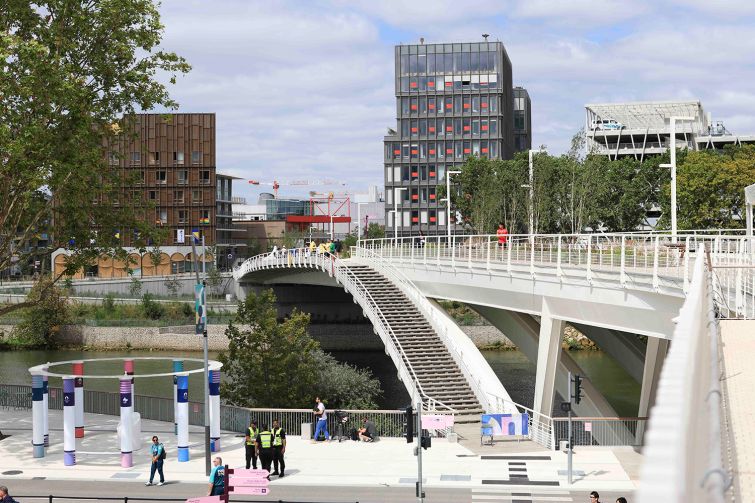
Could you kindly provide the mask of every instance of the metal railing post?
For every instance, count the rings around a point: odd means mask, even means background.
[[[437,241],[436,260],[437,264],[437,268],[440,269],[441,241],[440,235],[436,237]]]
[[[534,265],[535,257],[535,236],[531,234],[529,243],[530,245],[530,273],[533,278],[535,275],[535,269]]]
[[[593,282],[592,281],[592,272],[591,268],[592,254],[592,235],[588,235],[587,244],[587,248],[586,271],[586,278],[589,283]]]
[[[684,293],[688,293],[690,285],[689,270],[689,257],[691,253],[690,242],[690,236],[687,236],[685,242],[684,259],[683,268],[684,266],[683,279],[684,277],[683,289]]]
[[[507,271],[510,275],[511,273],[511,252],[513,245],[513,240],[509,240],[507,248]]]
[[[473,237],[471,236],[469,237],[468,256],[468,268],[471,269],[472,267],[472,247]]]
[[[486,238],[486,268],[489,272],[490,269],[490,237]]]
[[[561,234],[558,235],[557,250],[557,256],[556,260],[557,268],[557,275],[560,281],[563,279],[563,272],[561,266],[562,242],[562,238]]]
[[[626,236],[622,234],[621,239],[620,262],[620,282],[622,287],[626,287],[626,262],[625,264],[626,256]]]
[[[652,284],[655,290],[659,290],[659,277],[658,273],[659,263],[659,236],[655,236],[654,247],[653,270]]]

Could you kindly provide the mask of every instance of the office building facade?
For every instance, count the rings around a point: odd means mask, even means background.
[[[446,207],[437,192],[438,185],[444,185],[448,170],[456,169],[474,154],[495,159],[512,157],[514,151],[512,69],[511,62],[501,42],[401,45],[395,47],[395,68],[396,126],[384,139],[386,232],[390,235],[397,229],[399,236],[446,233]],[[394,197],[397,213],[394,219]]]
[[[514,131],[514,147],[516,152],[526,151],[532,149],[532,131],[531,100],[528,91],[522,87],[514,87],[513,92],[514,104],[513,109]]]

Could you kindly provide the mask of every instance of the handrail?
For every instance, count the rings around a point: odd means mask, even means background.
[[[438,406],[456,414],[455,409],[432,397],[425,392],[411,363],[399,340],[379,306],[361,280],[344,264],[342,260],[327,253],[310,253],[308,248],[299,248],[277,252],[281,255],[262,254],[249,258],[232,272],[236,281],[254,270],[255,264],[259,264],[259,269],[266,269],[270,267],[270,258],[276,267],[281,267],[281,259],[286,259],[282,266],[313,266],[326,272],[326,266],[331,265],[330,276],[335,275],[337,280],[346,286],[352,286],[352,295],[358,295],[364,298],[364,308],[374,313],[378,323],[378,329],[382,328],[396,353],[395,361],[399,368],[413,384],[418,394],[426,401],[430,410],[434,410]],[[295,259],[291,260],[292,254]]]
[[[449,335],[447,326],[438,319],[429,302],[413,281],[387,261],[371,250],[359,247],[352,247],[352,250],[356,249],[356,253],[352,252],[352,257],[369,258],[372,264],[376,262],[381,266],[381,272],[387,275],[399,286],[431,324],[436,332],[441,338],[465,377],[475,394],[482,403],[483,407],[486,411],[492,411],[493,407],[489,398],[489,393],[481,387],[480,380],[475,378],[475,374],[469,367],[463,357],[463,350],[459,348]]]

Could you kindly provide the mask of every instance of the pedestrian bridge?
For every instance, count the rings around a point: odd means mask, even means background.
[[[277,256],[263,255],[251,258],[233,272],[242,296],[249,285],[317,284],[343,287],[358,303],[378,333],[411,395],[419,394],[427,404],[459,411],[461,405],[468,411],[509,412],[528,410],[553,446],[551,413],[556,395],[567,397],[567,371],[581,373],[579,367],[559,345],[566,322],[589,336],[643,386],[637,417],[645,417],[654,401],[659,376],[679,312],[691,289],[695,261],[705,254],[714,270],[711,290],[720,316],[733,318],[754,317],[753,275],[745,266],[753,262],[744,236],[696,233],[673,237],[663,234],[538,235],[511,236],[503,248],[495,235],[454,236],[450,241],[444,237],[386,239],[361,241],[347,260],[293,249]],[[455,300],[468,304],[505,333],[537,367],[534,406],[530,409],[515,405],[478,350],[433,299]],[[615,417],[616,413],[590,382],[585,383],[586,398],[575,410],[581,416]],[[459,404],[449,390],[463,388]],[[410,308],[390,315],[389,308]],[[419,330],[414,346],[410,347],[415,329]],[[407,321],[424,321],[418,326],[406,325]],[[443,371],[423,375],[440,367]],[[471,394],[477,403],[468,403]],[[369,283],[381,279],[379,286]]]

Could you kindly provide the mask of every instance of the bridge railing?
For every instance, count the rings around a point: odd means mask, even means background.
[[[651,418],[645,440],[645,459],[642,470],[638,500],[642,502],[659,501],[704,501],[723,503],[731,478],[724,468],[721,444],[721,397],[719,355],[719,328],[713,298],[715,289],[710,267],[701,247],[695,261],[694,272],[688,295],[679,315],[671,346],[665,360],[658,385],[655,405],[651,411]]]
[[[355,256],[366,256],[368,252],[386,260],[419,267],[458,271],[480,269],[497,273],[528,272],[533,276],[544,273],[555,275],[558,279],[575,278],[589,281],[606,280],[606,273],[612,274],[609,281],[617,281],[625,288],[648,288],[657,291],[666,288],[688,292],[692,267],[700,245],[704,245],[716,271],[716,302],[723,317],[755,317],[755,282],[753,253],[755,243],[740,235],[709,234],[697,232],[674,237],[669,234],[655,233],[540,235],[508,235],[504,244],[497,235],[453,235],[450,240],[445,236],[385,238],[359,241]]]
[[[446,411],[455,414],[456,410],[427,394],[422,387],[416,372],[413,368],[406,353],[387,319],[365,285],[361,281],[340,259],[327,253],[312,253],[306,248],[300,248],[259,255],[248,259],[233,271],[234,277],[237,281],[250,272],[257,270],[286,267],[312,267],[320,269],[333,277],[351,293],[363,308],[367,317],[371,320],[376,330],[383,333],[381,338],[386,344],[386,349],[397,367],[401,380],[407,383],[412,383],[429,410],[440,412]]]

